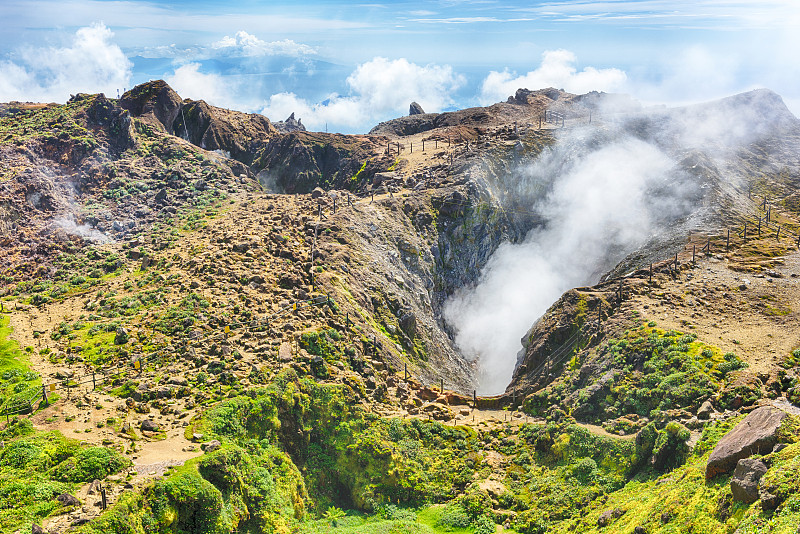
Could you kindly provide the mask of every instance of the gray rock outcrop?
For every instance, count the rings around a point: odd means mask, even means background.
[[[720,440],[710,455],[706,468],[706,481],[722,473],[728,473],[736,467],[738,461],[754,454],[765,454],[770,453],[777,442],[777,433],[787,414],[779,409],[769,406],[763,406],[750,413],[737,425]]]
[[[734,500],[746,503],[752,503],[759,499],[758,485],[761,478],[767,471],[767,467],[762,461],[757,459],[746,458],[738,461],[731,480],[730,485]]]
[[[409,112],[409,116],[425,114],[425,113],[421,105],[416,102],[412,102],[410,105]]]

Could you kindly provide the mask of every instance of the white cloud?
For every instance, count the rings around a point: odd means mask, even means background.
[[[211,45],[212,49],[224,54],[234,56],[255,57],[260,56],[281,55],[295,57],[316,54],[315,49],[305,44],[299,43],[289,39],[268,42],[261,39],[244,31],[238,31],[233,37],[226,36]]]
[[[116,89],[122,89],[130,85],[132,65],[120,48],[111,41],[113,34],[102,22],[78,29],[69,47],[28,47],[18,50],[13,59],[0,62],[0,101],[16,100],[65,101],[72,94],[80,92],[116,94]]]
[[[588,66],[579,72],[575,66],[577,59],[574,53],[567,50],[560,49],[545,51],[542,55],[542,61],[539,67],[523,75],[519,76],[506,70],[502,72],[493,71],[484,79],[481,89],[480,101],[484,104],[489,104],[502,100],[513,94],[520,88],[527,88],[533,90],[551,87],[561,88],[569,92],[581,94],[595,90],[609,92],[618,90],[624,86],[627,77],[624,71],[615,68],[599,69]]]
[[[321,103],[310,103],[291,92],[272,95],[261,112],[274,120],[282,120],[293,111],[311,129],[323,129],[327,123],[329,128],[335,130],[365,130],[382,120],[407,113],[408,105],[415,100],[428,112],[435,112],[453,104],[452,93],[466,82],[464,77],[454,72],[450,66],[432,65],[420,66],[402,58],[393,60],[378,57],[359,65],[347,79],[351,95],[345,96],[334,94]]]
[[[210,104],[220,107],[230,108],[244,111],[242,99],[237,96],[239,92],[237,84],[232,80],[213,73],[206,74],[199,71],[200,63],[188,63],[176,69],[172,75],[166,77],[165,81],[183,98],[191,98],[197,100],[204,100]]]

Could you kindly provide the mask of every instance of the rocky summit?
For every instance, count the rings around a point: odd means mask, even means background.
[[[114,100],[101,94],[75,94],[66,104],[0,103],[0,531],[11,533],[319,533],[796,532],[800,519],[800,285],[800,123],[772,91],[759,90],[682,108],[647,108],[626,95],[520,89],[503,103],[444,113],[426,113],[413,102],[408,115],[380,124],[364,135],[310,132],[293,115],[280,122],[183,98],[162,80],[137,86]]]

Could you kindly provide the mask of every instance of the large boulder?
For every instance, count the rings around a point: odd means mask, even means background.
[[[761,478],[767,471],[767,467],[762,461],[757,459],[746,458],[738,461],[735,469],[730,484],[734,500],[746,503],[752,503],[759,499],[758,485]]]
[[[64,506],[80,506],[81,504],[79,500],[74,496],[68,493],[62,493],[56,497],[56,500]]]
[[[706,400],[700,407],[697,412],[697,418],[701,420],[708,420],[713,413],[715,413],[715,410],[710,400]]]
[[[720,440],[710,455],[706,468],[706,481],[718,475],[730,472],[736,467],[738,461],[756,454],[765,454],[770,453],[777,442],[777,433],[782,423],[787,416],[786,412],[770,406],[763,406],[750,413],[737,425]]]
[[[155,432],[159,431],[160,427],[155,421],[147,419],[142,421],[140,427],[141,431]]]
[[[421,106],[421,105],[416,102],[412,102],[410,105],[409,111],[409,115],[419,115],[426,114]]]

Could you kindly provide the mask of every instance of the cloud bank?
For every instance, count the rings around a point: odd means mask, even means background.
[[[116,91],[130,86],[132,65],[118,45],[112,42],[113,33],[101,22],[78,30],[69,45],[62,47],[26,47],[18,50],[11,59],[0,61],[0,101],[18,100],[64,102],[73,94],[80,92],[96,93],[103,92],[111,96],[116,95]]]
[[[338,128],[367,129],[378,121],[405,115],[411,102],[416,100],[427,112],[436,112],[454,104],[452,93],[465,83],[465,78],[454,71],[451,66],[430,64],[422,67],[403,58],[393,60],[377,57],[359,65],[346,81],[350,91],[350,95],[331,94],[324,102],[312,103],[291,92],[278,93],[269,97],[261,112],[271,118],[282,119],[294,111],[310,129],[323,129],[327,123]]]
[[[239,31],[233,37],[227,36],[212,44],[211,48],[219,53],[232,56],[243,57],[253,57],[277,55],[296,57],[316,54],[316,50],[312,47],[289,39],[268,42],[261,39],[244,31]]]
[[[577,57],[572,51],[561,49],[545,51],[542,55],[542,60],[539,67],[523,75],[519,76],[507,70],[501,72],[491,71],[481,84],[480,101],[484,106],[503,100],[520,88],[537,89],[552,87],[563,89],[569,92],[580,94],[595,91],[615,92],[623,88],[627,80],[626,73],[616,68],[598,69],[589,66],[580,71],[576,69]]]

